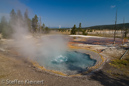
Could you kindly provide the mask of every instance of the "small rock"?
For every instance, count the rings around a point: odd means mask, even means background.
[[[6,50],[2,48],[0,48],[0,52],[1,51],[5,52]]]

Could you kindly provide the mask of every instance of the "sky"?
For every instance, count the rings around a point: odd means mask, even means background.
[[[0,18],[4,15],[8,19],[9,19],[9,15],[12,9],[16,10],[15,11],[15,12],[19,9],[21,10],[24,15],[25,10],[28,9],[29,11],[29,18],[31,19],[34,17],[35,13],[38,17],[41,16],[41,22],[45,24],[46,26],[51,27],[73,27],[74,25],[75,24],[78,28],[80,22],[82,26],[82,27],[86,27],[98,25],[103,25],[114,24],[115,22],[116,10],[117,8],[117,23],[123,23],[123,18],[125,19],[125,23],[129,23],[129,0],[0,0]]]

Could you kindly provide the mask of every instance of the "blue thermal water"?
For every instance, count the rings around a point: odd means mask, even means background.
[[[82,53],[75,51],[68,51],[64,53],[63,54],[51,57],[49,57],[45,59],[40,58],[37,60],[42,67],[43,65],[46,69],[59,71],[67,74],[75,74],[83,72],[87,70],[87,68],[92,66],[95,65],[96,61],[96,60],[90,58],[90,55],[83,53]]]

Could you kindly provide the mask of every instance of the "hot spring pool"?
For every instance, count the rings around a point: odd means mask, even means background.
[[[82,53],[75,51],[68,51],[64,53],[63,54],[49,57],[45,58],[44,58],[41,57],[37,59],[37,61],[40,65],[45,67],[46,69],[51,70],[59,71],[68,75],[76,74],[81,73],[87,70],[87,68],[95,65],[96,61],[96,60],[90,58],[90,55],[83,53]]]

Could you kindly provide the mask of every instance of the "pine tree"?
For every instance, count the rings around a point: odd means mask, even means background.
[[[13,28],[14,30],[17,20],[17,16],[13,8],[11,12],[10,11],[10,15],[9,26],[11,34],[10,32],[11,35],[13,32]]]
[[[18,21],[22,21],[23,19],[22,14],[20,10],[18,10],[17,13],[17,17]]]
[[[24,20],[26,20],[27,21],[29,17],[28,16],[28,11],[27,8],[24,14]]]
[[[1,27],[0,31],[2,34],[3,38],[8,38],[10,35],[10,31],[8,25],[8,23],[5,17],[3,16],[1,20]]]
[[[79,29],[81,29],[81,23],[79,23]]]
[[[81,30],[81,23],[79,23],[78,33],[78,35]]]
[[[71,34],[76,34],[76,25],[74,25],[71,31]]]
[[[10,13],[10,22],[12,23],[16,21],[16,14],[13,8],[12,11]]]
[[[45,30],[45,24],[43,22],[42,29],[43,33]]]
[[[27,8],[24,14],[24,22],[27,27],[30,32],[31,30],[31,19],[29,19],[28,15],[28,11]]]
[[[45,28],[45,25],[44,22],[42,27]]]
[[[33,19],[32,17],[32,28],[34,32],[36,32],[38,28],[38,18],[36,14]]]

